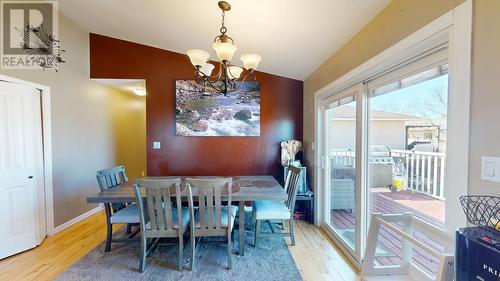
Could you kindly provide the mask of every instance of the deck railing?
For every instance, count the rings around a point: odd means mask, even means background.
[[[405,178],[405,186],[408,188],[417,192],[423,193],[444,200],[444,186],[445,164],[446,156],[444,153],[426,152],[418,152],[403,150],[391,150],[391,156],[396,157],[401,157],[405,164],[406,169]]]
[[[390,156],[394,158],[397,163],[401,169],[393,169],[396,174],[402,174],[405,188],[434,197],[439,199],[444,200],[444,180],[446,156],[444,153],[426,152],[419,152],[404,150],[390,150]],[[340,150],[331,150],[330,155],[331,165],[345,165],[355,167],[355,150],[350,150],[342,149]]]
[[[332,166],[333,165],[339,165],[355,167],[355,154],[356,154],[354,150],[346,149],[336,149],[330,151],[330,157]]]

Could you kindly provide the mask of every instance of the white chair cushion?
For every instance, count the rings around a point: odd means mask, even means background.
[[[224,206],[222,207],[221,208],[221,225],[224,229],[228,227],[228,207]],[[232,230],[234,223],[234,219],[235,219],[238,207],[234,206],[231,206],[231,222],[230,229]],[[200,211],[198,210],[195,215],[195,227],[198,228],[200,227]],[[213,225],[215,225],[216,215],[215,211],[215,207],[213,207],[212,214],[212,219]],[[208,212],[206,210],[205,212],[205,216],[208,216]]]
[[[262,201],[254,201],[253,205],[254,211],[254,219],[261,220],[271,220],[290,219],[291,215],[289,210],[284,203],[283,201],[260,200]]]
[[[111,224],[121,224],[138,223],[140,222],[139,215],[139,208],[137,204],[132,204],[120,210],[112,215],[110,219]]]
[[[182,208],[181,211],[182,212],[181,219],[182,224],[183,228],[183,232],[185,232],[189,226],[190,217],[189,216],[189,208]],[[177,222],[178,216],[178,212],[176,207],[174,207],[170,210],[172,210],[172,221],[174,224],[174,229],[177,229],[178,227],[178,220]],[[151,229],[151,225],[149,221],[146,225],[146,229]]]

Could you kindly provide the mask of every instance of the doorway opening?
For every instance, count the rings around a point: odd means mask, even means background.
[[[145,79],[92,79],[108,87],[112,106],[110,107],[110,111],[112,118],[112,127],[114,138],[114,152],[116,165],[125,165],[128,178],[137,178],[147,175],[146,164],[146,104],[147,92]]]

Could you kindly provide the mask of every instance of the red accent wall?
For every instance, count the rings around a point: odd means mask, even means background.
[[[261,137],[186,137],[176,136],[175,127],[175,79],[193,79],[194,70],[186,55],[152,47],[90,33],[90,78],[145,79],[147,91],[146,107],[147,131],[147,174],[151,176],[170,175],[268,175],[281,176],[279,144],[282,140],[295,139],[302,140],[303,122],[303,82],[296,80],[260,72],[256,73],[261,88]],[[161,150],[152,150],[153,141],[161,141]],[[264,58],[265,61],[273,58]]]

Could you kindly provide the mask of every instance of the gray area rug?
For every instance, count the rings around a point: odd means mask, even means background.
[[[177,269],[177,257],[178,249],[177,245],[160,246],[147,260],[147,266],[144,273],[138,272],[140,253],[139,244],[121,243],[112,244],[111,252],[104,253],[104,242],[98,246],[56,278],[61,281],[76,280],[80,281],[89,280],[186,280],[243,280],[247,281],[254,280],[302,280],[301,276],[283,238],[276,237],[259,239],[259,248],[253,248],[253,239],[254,235],[251,223],[250,216],[247,215],[245,256],[241,257],[237,252],[239,242],[235,241],[232,259],[233,265],[232,270],[227,270],[227,244],[202,241],[197,247],[196,256],[196,262],[194,271],[189,271],[189,249],[185,250],[185,258],[186,262],[184,271],[180,272]],[[125,228],[121,229],[117,234],[124,235]],[[239,237],[236,225],[235,238]],[[263,230],[269,231],[263,223]]]

